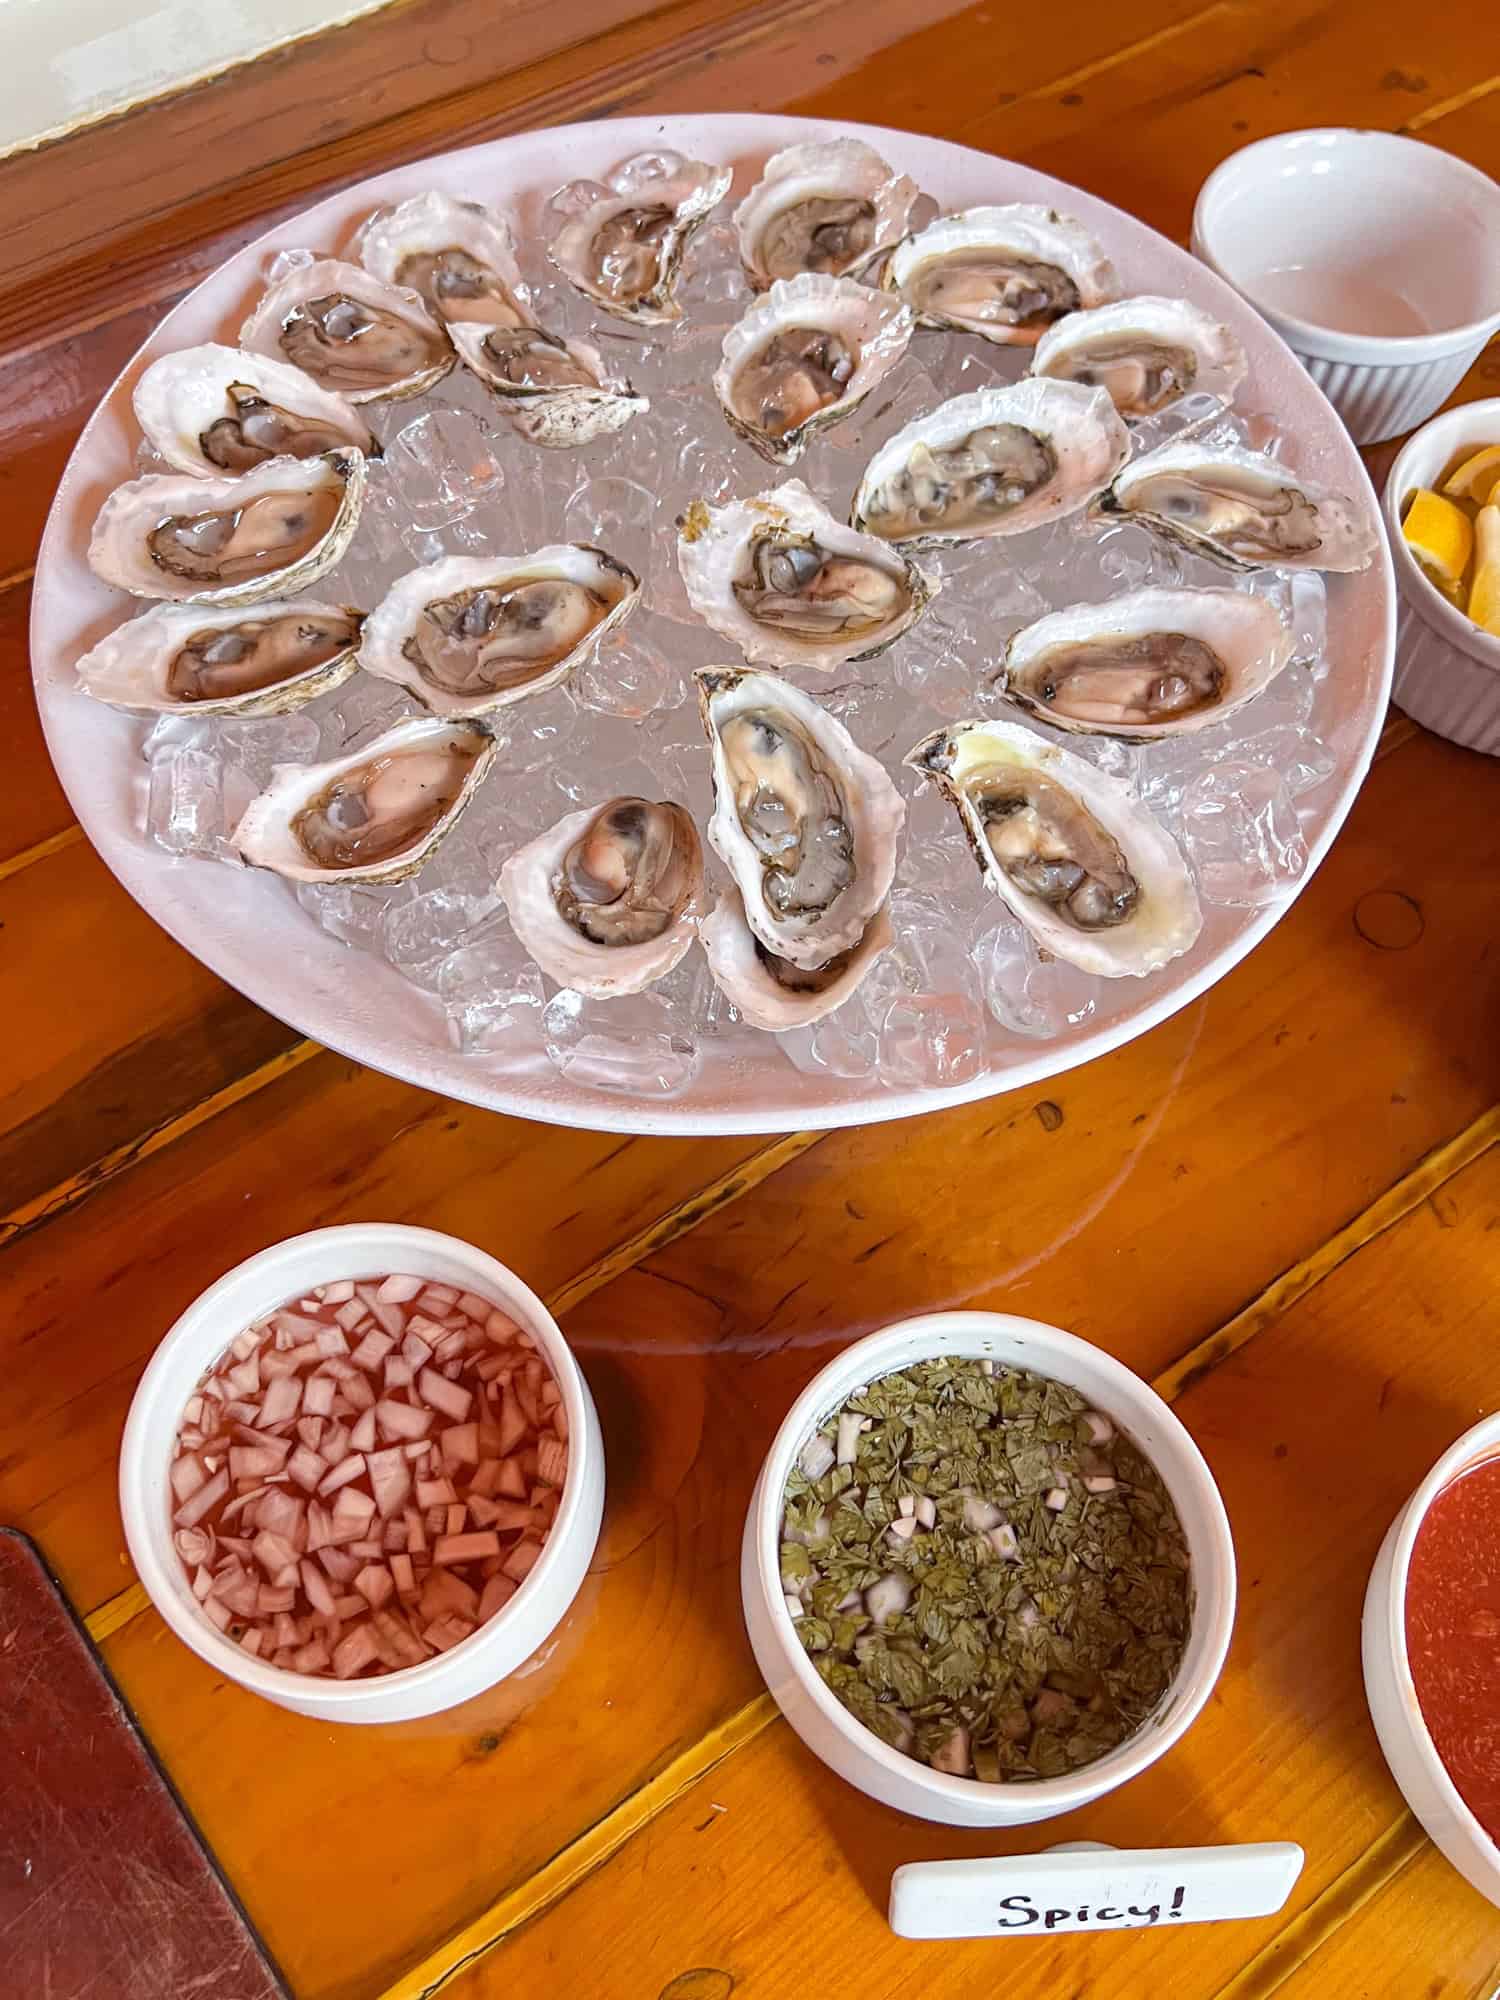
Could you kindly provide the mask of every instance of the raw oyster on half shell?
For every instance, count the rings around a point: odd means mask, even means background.
[[[689,813],[679,804],[624,796],[571,814],[506,859],[498,885],[517,936],[540,968],[561,985],[601,999],[639,992],[672,970],[692,946],[703,887],[703,857],[697,829]]]
[[[712,914],[699,922],[699,933],[714,982],[751,1025],[768,1032],[784,1032],[814,1023],[844,1003],[894,939],[888,911],[883,907],[874,914],[856,943],[817,968],[801,967],[771,950],[749,927],[739,889],[731,886],[723,892]]]
[[[265,292],[241,330],[242,347],[297,365],[323,387],[356,403],[412,397],[433,386],[453,365],[454,353],[443,330],[416,292],[385,283],[358,265],[329,259],[296,268]]]
[[[640,596],[639,578],[617,559],[586,545],[550,545],[525,555],[446,558],[399,577],[367,619],[360,647],[360,665],[369,673],[405,687],[435,713],[448,716],[475,716],[509,705],[562,681],[593,654],[604,637],[628,615]]]
[[[986,388],[954,398],[911,422],[879,448],[869,463],[854,499],[852,525],[889,541],[921,545],[1021,533],[1082,510],[1106,488],[1129,456],[1129,434],[1106,392],[1071,383],[1027,379],[1012,385]]]
[[[131,711],[257,716],[286,713],[335,688],[355,673],[362,612],[298,597],[244,608],[162,604],[118,626],[78,661],[79,682],[92,698]]]
[[[886,263],[884,283],[903,297],[922,325],[975,334],[997,344],[1030,345],[1064,315],[1105,303],[1119,294],[1115,270],[1096,239],[1076,220],[1033,203],[976,207],[941,217],[897,246]]]
[[[1044,949],[1089,973],[1107,977],[1145,976],[1190,948],[1201,930],[1201,911],[1191,876],[1175,842],[1124,786],[1086,761],[1015,724],[971,720],[940,730],[912,748],[905,762],[934,780],[956,809],[986,880]]]
[[[516,260],[511,229],[502,217],[478,202],[457,199],[439,191],[428,191],[376,212],[363,224],[351,246],[363,268],[384,284],[419,295],[430,313],[447,326],[460,322],[504,326],[524,325],[529,320],[529,297]]]
[[[1142,295],[1073,313],[1051,325],[1038,341],[1030,367],[1033,375],[1103,387],[1126,419],[1154,415],[1189,394],[1207,395],[1229,404],[1248,370],[1241,344],[1229,328],[1186,300]]]
[[[418,872],[455,824],[495,759],[492,733],[480,722],[420,718],[401,723],[346,757],[314,765],[278,766],[268,787],[248,805],[231,838],[244,860],[297,881],[397,882]]]
[[[366,474],[364,454],[344,448],[306,461],[288,457],[269,460],[245,473],[223,478],[151,475],[126,483],[109,495],[96,519],[87,557],[101,579],[137,596],[207,604],[245,604],[306,589],[339,562],[357,527]]]
[[[513,427],[532,443],[549,448],[572,448],[619,429],[650,407],[649,399],[637,395],[628,381],[610,378],[598,349],[584,341],[559,337],[531,325],[452,323],[448,331],[465,365],[492,390]]]
[[[807,666],[824,670],[878,654],[911,627],[941,585],[890,544],[839,523],[800,481],[792,480],[762,495],[716,507],[701,501],[692,504],[679,522],[678,564],[692,609],[754,664]]]
[[[145,437],[171,466],[186,473],[211,477],[244,471],[275,457],[311,458],[342,446],[378,456],[379,446],[353,405],[289,363],[240,349],[212,343],[163,355],[145,370],[133,390],[133,409]]]
[[[855,277],[886,253],[907,231],[920,194],[914,181],[897,175],[877,151],[859,139],[800,142],[770,157],[759,180],[735,209],[733,220],[747,277],[757,292],[804,272]]]
[[[608,177],[607,191],[566,222],[549,249],[550,259],[574,287],[614,316],[645,324],[669,323],[682,317],[675,295],[676,280],[688,241],[730,189],[733,170],[664,153],[634,155]]]
[[[1128,464],[1099,503],[1102,511],[1135,519],[1196,552],[1242,570],[1268,566],[1347,572],[1365,569],[1377,554],[1380,540],[1353,499],[1297,474],[1273,457],[1241,448],[1184,441],[1165,446]]]

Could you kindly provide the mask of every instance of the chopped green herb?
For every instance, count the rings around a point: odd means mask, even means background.
[[[1191,1604],[1188,1554],[1180,1521],[1159,1475],[1128,1437],[1064,1383],[973,1359],[940,1358],[880,1377],[853,1393],[806,1444],[787,1482],[782,1529],[781,1578],[801,1641],[828,1687],[853,1715],[892,1746],[949,1773],[1002,1783],[1057,1776],[1094,1761],[1133,1735],[1171,1685],[1186,1644]]]

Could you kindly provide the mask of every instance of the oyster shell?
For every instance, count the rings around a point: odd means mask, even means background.
[[[1101,510],[1133,517],[1191,549],[1240,570],[1269,566],[1348,572],[1366,568],[1377,553],[1378,537],[1354,500],[1299,475],[1274,458],[1241,448],[1184,441],[1165,446],[1130,463],[1099,502]]]
[[[808,270],[834,276],[855,276],[888,251],[907,231],[920,193],[914,181],[896,174],[879,153],[859,139],[801,142],[777,153],[768,160],[761,177],[734,211],[733,220],[747,277],[757,291]]]
[[[725,333],[713,386],[730,424],[763,456],[788,465],[799,458],[815,433],[849,416],[904,355],[912,332],[912,317],[903,305],[849,279],[807,273],[778,282]]]
[[[518,938],[542,970],[562,985],[602,999],[638,992],[673,970],[692,945],[703,886],[703,857],[697,827],[681,805],[634,798],[618,798],[571,814],[508,858],[500,871],[499,890]]]
[[[552,262],[578,290],[615,316],[650,325],[680,320],[681,310],[674,296],[677,275],[690,237],[729,191],[733,170],[665,153],[633,155],[608,177],[608,192],[566,223],[548,250]]]
[[[1034,345],[1049,324],[1072,312],[1100,305],[1118,296],[1115,270],[1099,244],[1079,222],[1036,204],[1010,204],[973,208],[941,217],[897,246],[887,262],[883,282],[903,297],[923,325],[977,334],[996,344]]]
[[[812,697],[777,676],[731,667],[712,667],[696,672],[704,724],[710,740],[715,802],[707,836],[739,888],[750,929],[773,953],[800,968],[817,969],[858,945],[891,889],[905,807],[889,776]]]
[[[1237,590],[1146,587],[1101,603],[1077,605],[1046,615],[1014,634],[1008,645],[1000,684],[1008,699],[1060,729],[1143,740],[1195,731],[1238,711],[1286,667],[1293,654],[1293,634],[1268,600]]]
[[[1148,975],[1191,947],[1201,929],[1201,911],[1193,882],[1176,843],[1125,787],[1083,759],[1012,723],[970,721],[942,729],[915,746],[904,761],[935,781],[956,808],[987,881],[1044,949],[1089,973],[1109,977]]]
[[[1209,395],[1228,405],[1245,376],[1248,363],[1238,340],[1228,327],[1185,300],[1143,295],[1072,313],[1050,326],[1037,343],[1031,364],[1031,374],[1106,388],[1121,415],[1130,418],[1154,414],[1189,394]]]
[[[96,518],[88,554],[90,565],[103,580],[137,596],[207,604],[246,604],[307,588],[339,562],[357,527],[366,474],[365,456],[355,450],[337,450],[313,459],[277,458],[231,478],[150,475],[121,485],[108,497]]]
[[[77,662],[80,682],[90,697],[132,711],[259,716],[286,713],[341,684],[353,674],[363,613],[305,597],[246,607],[213,608],[190,605],[160,605],[118,626]]]
[[[434,320],[416,292],[388,285],[357,265],[329,259],[297,268],[265,292],[241,330],[241,346],[300,367],[324,388],[343,395],[352,403],[408,398],[428,389],[453,366],[454,355],[441,325]]]
[[[360,647],[360,664],[367,672],[405,687],[434,712],[446,716],[480,716],[563,681],[632,610],[640,594],[640,580],[624,565],[595,547],[554,544],[521,556],[449,557],[399,577],[367,620]]]
[[[750,929],[738,888],[725,889],[711,915],[699,921],[699,934],[715,983],[751,1025],[770,1032],[783,1032],[814,1023],[843,1004],[893,940],[891,921],[884,906],[874,914],[857,943],[819,968],[802,968],[772,952]]]
[[[908,424],[877,450],[863,476],[853,504],[852,525],[891,541],[924,544],[1021,533],[1081,510],[1106,487],[1129,456],[1129,434],[1105,391],[1071,383],[1029,379],[1008,386],[986,388],[952,399]]]
[[[364,269],[384,284],[417,294],[434,317],[449,327],[456,322],[515,327],[528,322],[529,297],[517,263],[509,224],[499,215],[479,203],[431,190],[376,212],[362,225],[351,246]]]
[[[839,523],[800,481],[791,480],[767,493],[720,507],[694,502],[680,521],[677,560],[690,605],[715,631],[739,646],[748,661],[773,665],[802,665],[825,670],[880,653],[913,624],[941,585],[892,546]]]
[[[380,448],[367,426],[347,399],[322,388],[301,369],[261,354],[212,343],[161,356],[144,371],[132,392],[135,415],[144,435],[167,462],[182,472],[210,477],[243,471],[276,457],[310,458],[341,446],[377,456]]]
[[[530,325],[510,326],[454,322],[448,330],[465,365],[494,392],[514,428],[531,442],[549,448],[571,448],[624,427],[634,417],[650,408],[649,399],[637,395],[628,381],[609,379],[598,349],[580,340],[564,339]]]
[[[459,818],[494,761],[495,745],[489,729],[480,722],[419,718],[402,722],[348,756],[315,765],[278,766],[268,787],[248,805],[233,834],[233,843],[248,864],[268,868],[292,880],[395,882],[418,873]]]

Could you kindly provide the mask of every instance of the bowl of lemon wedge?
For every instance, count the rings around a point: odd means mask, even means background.
[[[1467,747],[1500,756],[1500,397],[1452,409],[1416,431],[1394,462],[1385,490],[1384,505],[1401,600],[1393,698],[1415,721]]]

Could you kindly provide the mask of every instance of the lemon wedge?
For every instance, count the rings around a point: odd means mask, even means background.
[[[1453,498],[1484,501],[1500,478],[1500,443],[1483,447],[1463,461],[1443,485],[1443,493]]]
[[[1412,498],[1403,521],[1403,537],[1416,556],[1444,584],[1454,586],[1461,583],[1473,552],[1474,531],[1469,515],[1453,501],[1429,490],[1419,488]]]
[[[1500,637],[1500,505],[1487,505],[1479,511],[1474,531],[1476,564],[1467,607],[1470,618],[1486,633]]]

